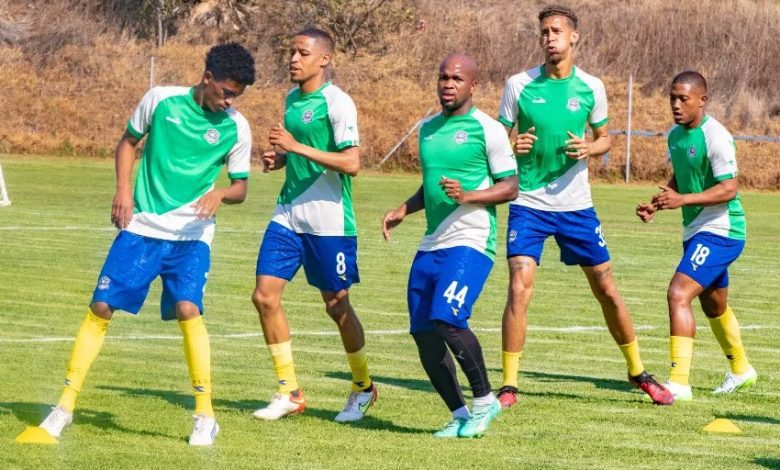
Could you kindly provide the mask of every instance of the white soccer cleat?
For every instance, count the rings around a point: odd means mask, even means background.
[[[193,415],[195,421],[193,431],[189,438],[189,445],[194,446],[210,446],[214,444],[215,438],[219,431],[219,427],[214,417],[213,416],[199,415]]]
[[[377,400],[377,389],[375,384],[372,384],[371,389],[366,391],[351,392],[344,408],[335,418],[335,422],[347,422],[358,421],[364,417],[368,409]]]
[[[758,377],[754,368],[750,366],[749,370],[742,374],[737,375],[729,371],[726,375],[724,380],[721,386],[711,392],[715,394],[732,393],[737,392],[737,391],[748,388],[756,383]]]
[[[254,412],[253,416],[258,419],[269,420],[277,420],[289,415],[300,413],[304,411],[306,404],[305,397],[300,389],[290,393],[275,393],[272,398],[269,404],[264,408],[259,409]]]
[[[667,381],[663,386],[670,392],[673,394],[675,401],[691,401],[693,397],[692,394],[692,390],[690,385],[685,385],[670,381]]]
[[[53,437],[59,439],[62,432],[65,427],[72,423],[73,417],[73,413],[65,410],[58,406],[53,408],[49,414],[40,425],[39,427],[45,430]]]

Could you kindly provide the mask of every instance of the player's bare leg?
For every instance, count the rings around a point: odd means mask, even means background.
[[[583,266],[582,269],[585,274],[594,295],[600,304],[609,332],[621,350],[627,363],[629,371],[629,381],[649,395],[656,404],[668,405],[674,402],[673,396],[646,371],[641,359],[631,316],[619,291],[612,272],[612,263],[608,261],[595,266]]]
[[[356,421],[363,418],[369,407],[376,401],[377,395],[376,386],[372,383],[368,370],[368,360],[365,348],[365,338],[363,328],[350,302],[348,290],[344,289],[338,292],[322,291],[321,294],[328,314],[338,327],[347,358],[352,374],[352,389],[344,409],[336,416],[335,420],[341,422]]]
[[[506,304],[502,321],[502,358],[503,382],[498,394],[499,401],[504,408],[512,407],[517,401],[519,364],[524,346],[527,329],[527,312],[533,293],[537,263],[533,258],[525,256],[515,256],[508,259],[509,273],[509,284]]]
[[[253,415],[258,419],[271,420],[276,420],[288,415],[300,413],[305,409],[306,403],[304,396],[298,385],[293,362],[290,331],[288,321],[281,305],[281,296],[288,281],[273,276],[261,275],[256,277],[256,287],[252,295],[252,300],[258,312],[266,344],[271,355],[279,390],[273,396],[268,406],[255,411]]]

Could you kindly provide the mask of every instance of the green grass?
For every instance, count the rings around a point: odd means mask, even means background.
[[[188,448],[193,403],[176,323],[159,321],[159,286],[156,282],[141,315],[118,314],[112,322],[106,344],[88,377],[74,420],[57,447],[15,445],[12,439],[28,425],[36,425],[58,398],[72,341],[31,341],[37,338],[72,338],[84,315],[100,266],[115,234],[108,221],[114,184],[112,161],[3,156],[2,163],[13,204],[0,212],[0,467],[111,468],[118,467],[325,468],[780,468],[780,349],[776,340],[780,324],[777,313],[780,251],[776,229],[780,211],[777,194],[744,193],[750,236],[745,252],[732,269],[731,304],[745,329],[742,336],[761,379],[753,390],[736,396],[712,396],[708,391],[718,385],[728,367],[701,313],[693,367],[694,402],[661,408],[648,403],[626,383],[623,359],[604,327],[601,314],[579,269],[559,264],[557,247],[550,241],[538,272],[537,288],[529,315],[531,328],[523,364],[521,403],[498,418],[482,440],[437,442],[430,435],[448,420],[447,410],[426,379],[407,329],[405,290],[408,270],[423,228],[423,215],[412,216],[395,231],[392,243],[381,241],[379,217],[412,193],[420,182],[415,175],[364,175],[354,180],[355,201],[359,222],[361,284],[352,289],[352,298],[365,328],[373,375],[379,385],[379,400],[366,419],[352,426],[333,422],[350,386],[346,363],[335,327],[325,314],[318,293],[300,276],[285,291],[284,304],[296,335],[293,341],[297,369],[311,406],[304,414],[278,423],[257,422],[250,414],[274,392],[273,370],[261,336],[228,337],[235,334],[259,334],[259,322],[250,300],[257,249],[281,182],[281,175],[254,173],[245,205],[221,208],[206,299],[206,320],[212,339],[215,408],[222,430],[213,449]],[[665,289],[680,256],[679,213],[661,213],[651,225],[643,225],[633,216],[633,205],[655,192],[653,186],[595,186],[594,195],[614,261],[617,279],[638,327],[643,358],[650,371],[666,379],[668,339]],[[501,236],[496,266],[476,307],[472,326],[477,327],[494,387],[500,386],[500,324],[507,279]],[[715,417],[730,417],[744,432],[738,436],[707,434],[700,430]],[[500,208],[501,228],[505,227],[506,208]],[[597,329],[570,332],[575,325]]]

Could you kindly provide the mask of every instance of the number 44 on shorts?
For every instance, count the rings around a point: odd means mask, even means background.
[[[448,304],[452,304],[454,300],[458,302],[458,307],[457,309],[451,306],[454,315],[457,316],[459,310],[463,305],[464,301],[465,302],[468,290],[468,286],[464,285],[459,291],[458,288],[458,281],[453,281],[444,292],[443,295],[447,300]]]

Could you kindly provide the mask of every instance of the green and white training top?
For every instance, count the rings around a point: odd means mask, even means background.
[[[167,240],[200,240],[210,245],[213,238],[215,219],[198,219],[193,204],[214,187],[214,183],[223,165],[227,165],[228,174],[231,179],[248,178],[250,169],[251,133],[248,123],[242,115],[232,108],[216,113],[203,109],[193,98],[194,87],[161,86],[150,89],[144,96],[129,120],[126,130],[138,140],[148,134],[136,180],[134,195],[134,215],[126,230],[144,236]]]
[[[519,181],[519,196],[511,203],[547,211],[574,211],[593,207],[588,180],[588,160],[575,160],[566,155],[565,141],[569,139],[567,130],[580,137],[584,136],[587,123],[596,129],[608,123],[607,102],[605,88],[601,80],[574,66],[569,77],[562,79],[553,79],[546,76],[542,65],[511,77],[507,80],[499,108],[499,121],[507,127],[516,126],[520,134],[534,126],[537,139],[528,155],[518,155]]]
[[[430,251],[459,246],[471,247],[494,259],[496,236],[496,211],[494,206],[487,207],[475,204],[460,205],[447,196],[439,184],[442,177],[459,180],[464,191],[487,189],[496,180],[517,174],[517,166],[506,131],[501,124],[473,106],[465,115],[447,116],[440,113],[425,120],[419,130],[419,150],[422,172],[427,229],[419,247],[420,251]]]
[[[356,236],[357,232],[351,192],[351,176],[327,168],[302,156],[288,152],[286,162],[286,178],[277,201],[277,206],[272,220],[296,232],[325,236]],[[337,152],[349,147],[358,147],[359,143],[356,108],[351,97],[330,82],[310,93],[302,93],[299,87],[294,88],[287,94],[284,126],[299,143],[327,152]]]
[[[737,169],[735,145],[733,138],[723,125],[707,114],[698,127],[690,129],[680,126],[675,127],[668,137],[668,144],[678,191],[681,194],[700,193],[714,186],[720,182],[737,176]],[[746,223],[744,211],[738,193],[735,198],[727,202],[709,206],[682,206],[684,232],[683,239],[687,240],[700,232],[708,232],[725,237],[741,240],[746,239]]]

